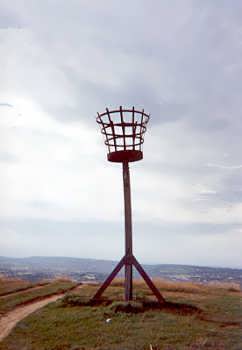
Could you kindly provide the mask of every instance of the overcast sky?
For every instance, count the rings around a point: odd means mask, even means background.
[[[115,108],[120,106],[142,108],[151,115],[144,146],[144,160],[130,165],[131,171],[135,254],[142,263],[173,263],[215,266],[242,267],[242,58],[242,1],[217,0],[201,1],[148,1],[76,0],[62,1],[0,0],[0,114],[1,136],[0,149],[0,255],[19,257],[23,256],[46,255],[115,259],[122,257],[124,246],[123,201],[121,165],[106,162],[106,150],[95,117],[97,111],[102,112],[106,107]]]

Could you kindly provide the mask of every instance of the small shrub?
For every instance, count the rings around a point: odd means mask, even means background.
[[[143,304],[141,302],[133,301],[128,302],[116,301],[118,302],[113,302],[109,307],[110,311],[112,311],[116,313],[118,312],[133,313],[137,313],[144,312]]]
[[[82,296],[73,294],[68,294],[64,296],[64,297],[61,301],[61,306],[67,307],[68,306],[87,306],[91,304],[91,302],[90,298],[86,296]]]

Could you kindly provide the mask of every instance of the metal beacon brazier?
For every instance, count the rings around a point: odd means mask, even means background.
[[[94,296],[92,300],[98,300],[120,270],[125,266],[125,280],[124,284],[125,290],[125,300],[129,301],[133,299],[133,273],[132,268],[135,267],[153,293],[161,304],[165,302],[163,297],[150,278],[144,270],[133,254],[132,239],[132,223],[131,200],[130,181],[129,162],[134,162],[143,159],[142,147],[144,142],[144,136],[150,116],[143,111],[139,111],[134,108],[130,109],[121,108],[110,111],[107,107],[105,112],[97,115],[96,121],[101,126],[101,131],[105,138],[105,144],[108,150],[107,159],[111,162],[122,163],[123,171],[124,202],[125,222],[125,254],[118,264],[100,287]]]

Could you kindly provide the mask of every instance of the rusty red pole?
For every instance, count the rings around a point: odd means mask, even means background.
[[[125,223],[125,300],[128,301],[132,300],[132,259],[133,255],[132,246],[132,220],[131,197],[130,183],[129,162],[123,162],[123,175],[124,197],[124,201]]]

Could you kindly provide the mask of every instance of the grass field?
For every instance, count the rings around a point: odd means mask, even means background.
[[[4,296],[4,295],[21,291],[28,289],[32,287],[44,285],[48,283],[49,282],[45,281],[37,283],[30,283],[32,282],[16,279],[4,278],[0,278],[0,296]]]
[[[38,289],[20,291],[17,295],[10,295],[0,298],[0,315],[2,315],[20,305],[51,295],[55,293],[60,293],[65,291],[75,286],[77,284],[70,281],[62,280],[57,280],[49,284],[45,285]]]
[[[107,289],[102,304],[94,306],[85,305],[87,300],[94,294],[97,286],[85,286],[61,300],[49,305],[29,316],[18,324],[12,332],[0,345],[0,350],[89,350],[93,349],[104,350],[177,350],[181,349],[192,350],[202,349],[219,350],[242,350],[242,294],[237,285],[224,285],[206,286],[189,283],[173,283],[156,279],[156,283],[169,303],[162,309],[153,309],[144,305],[152,305],[151,301],[154,300],[149,291],[141,281],[135,282],[135,296],[136,300],[133,306],[136,313],[130,313],[117,311],[128,305],[122,302],[123,296],[122,280],[116,280],[111,287]]]

